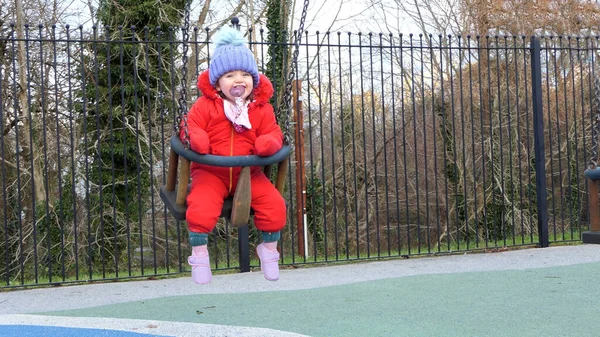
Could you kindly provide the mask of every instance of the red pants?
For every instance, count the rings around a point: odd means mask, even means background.
[[[199,233],[210,233],[214,228],[220,216],[224,200],[235,191],[235,184],[230,194],[229,190],[228,181],[224,181],[216,175],[205,170],[197,169],[192,172],[192,181],[191,190],[187,198],[187,207],[186,217],[189,231]],[[258,230],[265,232],[280,232],[286,224],[286,207],[284,199],[272,183],[261,170],[255,170],[251,175],[251,207],[254,212],[254,222]]]

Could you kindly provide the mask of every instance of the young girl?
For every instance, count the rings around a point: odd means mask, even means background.
[[[259,74],[256,62],[242,35],[235,28],[223,27],[215,38],[216,47],[208,70],[200,74],[198,82],[202,95],[195,103],[188,114],[188,130],[191,149],[198,153],[225,156],[255,155],[270,156],[282,148],[283,135],[276,121],[272,106],[268,103],[273,93],[272,84],[266,76]],[[225,199],[235,191],[240,168],[216,167],[191,163],[191,190],[187,198],[187,211],[186,216],[192,253],[187,262],[192,266],[192,279],[195,283],[204,284],[211,282],[212,275],[207,247],[208,235],[216,225]],[[286,208],[284,199],[259,167],[251,167],[251,206],[254,212],[254,223],[262,233],[263,242],[256,248],[264,278],[275,282],[279,277],[277,242],[286,221]]]

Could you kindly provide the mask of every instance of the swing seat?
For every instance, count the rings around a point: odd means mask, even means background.
[[[187,207],[184,205],[179,205],[175,202],[176,198],[176,191],[167,191],[164,185],[160,189],[160,196],[168,210],[175,219],[181,221],[186,221],[186,211]],[[226,199],[225,198],[220,217],[230,220],[231,213],[233,204],[233,197],[230,197]],[[249,215],[253,215],[253,211],[251,208]],[[188,195],[191,185],[190,184],[187,191]]]
[[[251,200],[250,171],[250,166],[263,166],[266,174],[270,176],[271,165],[278,163],[278,168],[275,186],[282,195],[287,173],[288,158],[291,151],[290,145],[285,145],[273,155],[268,157],[263,157],[255,155],[239,156],[219,156],[207,154],[203,155],[192,150],[186,149],[178,136],[173,134],[170,141],[171,147],[166,185],[161,187],[159,194],[171,214],[178,220],[185,220],[187,207],[186,198],[190,188],[189,180],[190,174],[190,162],[194,162],[212,166],[225,167],[242,167],[234,196],[226,199],[222,207],[221,216],[229,220],[234,227],[238,228],[247,224],[251,211],[250,204]]]
[[[588,193],[589,203],[588,205],[590,217],[590,230],[582,232],[582,242],[588,244],[600,244],[600,205],[598,185],[597,181],[600,181],[600,166],[592,169],[588,169],[584,171],[584,176],[590,181],[588,185]]]

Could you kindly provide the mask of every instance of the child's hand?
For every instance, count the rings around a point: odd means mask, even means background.
[[[208,154],[210,151],[210,143],[208,135],[205,130],[201,129],[197,129],[190,133],[190,145],[192,150],[200,154]]]
[[[282,142],[277,139],[273,136],[269,134],[258,136],[255,143],[255,147],[257,155],[262,156],[270,156],[274,154],[279,150],[280,150],[282,146]]]

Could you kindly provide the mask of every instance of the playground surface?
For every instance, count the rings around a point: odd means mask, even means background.
[[[280,280],[276,282],[266,281],[260,272],[215,275],[210,285],[194,285],[189,277],[30,289],[0,292],[0,336],[114,336],[118,337],[187,336],[415,336],[600,336],[600,329],[597,325],[600,284],[600,245],[569,245],[496,252],[379,261],[282,270]]]

